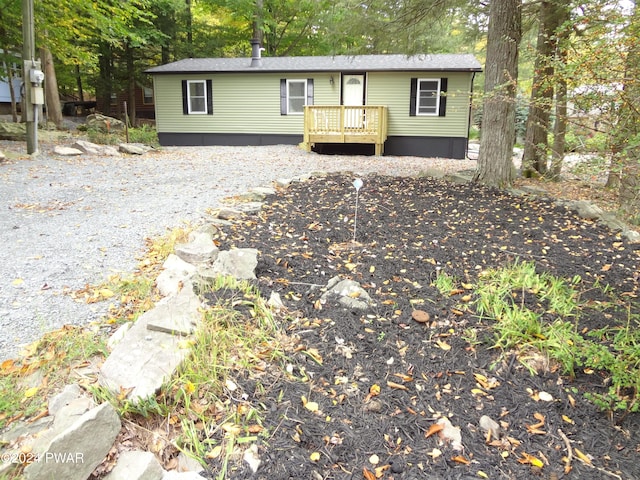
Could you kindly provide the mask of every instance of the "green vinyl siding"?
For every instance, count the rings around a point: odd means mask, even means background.
[[[388,135],[395,136],[467,137],[471,81],[471,75],[467,73],[451,72],[372,72],[367,75],[367,103],[371,105],[386,105],[388,109]],[[448,79],[445,116],[410,116],[410,96],[411,78],[427,79],[444,78]]]
[[[245,74],[223,74],[210,74],[158,75],[154,76],[154,86],[156,97],[156,125],[158,132],[185,133],[194,133],[303,134],[303,115],[281,115],[280,100],[280,79],[314,79],[314,104],[337,105],[339,98],[338,80],[331,85],[329,73],[315,74],[310,73],[278,74],[265,73]],[[182,80],[212,79],[213,89],[213,115],[183,115]],[[338,74],[333,74],[334,79],[340,78]]]
[[[255,73],[179,74],[154,75],[154,84],[156,103],[156,126],[159,133],[225,133],[248,134],[303,134],[303,115],[281,115],[280,79],[314,79],[314,105],[340,105],[340,72],[304,73]],[[388,135],[395,136],[467,137],[471,81],[472,74],[464,72],[369,72],[366,81],[366,104],[388,106]],[[411,78],[447,78],[446,116],[410,116]],[[182,80],[212,80],[213,102],[213,115],[183,115]]]

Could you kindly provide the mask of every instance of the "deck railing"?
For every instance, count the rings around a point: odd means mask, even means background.
[[[305,106],[304,119],[304,136],[303,147],[309,151],[314,143],[370,143],[375,144],[375,155],[382,155],[384,142],[387,138],[387,106],[372,106],[368,105],[362,106],[315,106]]]

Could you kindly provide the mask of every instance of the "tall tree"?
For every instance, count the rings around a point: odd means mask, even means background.
[[[515,108],[518,73],[518,55],[521,36],[521,0],[493,0],[490,5],[490,14],[488,35],[483,107],[482,132],[477,169],[474,176],[474,181],[493,186],[506,187],[513,183],[513,166],[512,157],[515,138]]]
[[[620,204],[623,210],[636,224],[640,224],[640,41],[640,13],[635,2],[629,24],[623,31],[627,50],[625,65],[624,86],[622,92],[622,103],[619,109],[619,116],[614,131],[615,150],[618,154],[616,159],[620,170]]]
[[[554,64],[557,60],[558,32],[568,15],[568,3],[564,0],[542,0],[539,4],[539,22],[533,81],[526,128],[524,152],[523,157],[523,176],[528,177],[534,176],[534,172],[543,175],[547,172],[549,151],[548,138],[554,94]]]

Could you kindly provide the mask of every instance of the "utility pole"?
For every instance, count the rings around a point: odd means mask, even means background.
[[[44,104],[42,88],[42,82],[44,77],[40,69],[40,62],[35,60],[35,45],[33,0],[22,0],[23,34],[23,83],[24,87],[23,106],[25,110],[27,142],[27,153],[32,154],[37,153],[38,149],[37,133],[38,123],[37,115],[38,109],[38,104]]]

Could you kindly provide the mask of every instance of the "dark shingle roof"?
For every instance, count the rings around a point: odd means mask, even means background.
[[[331,72],[396,71],[461,71],[478,72],[482,70],[481,65],[472,54],[422,54],[410,55],[395,54],[393,55],[316,56],[294,57],[262,57],[260,66],[252,66],[252,58],[190,58],[151,68],[145,72],[153,74],[188,73],[204,73],[217,72],[221,73],[282,72],[316,72],[327,71]]]

